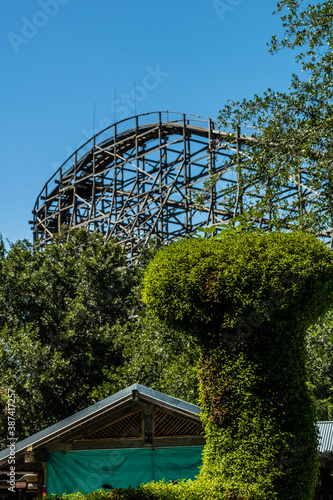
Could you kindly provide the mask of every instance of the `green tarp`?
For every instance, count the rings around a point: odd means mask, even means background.
[[[199,468],[202,463],[202,456],[203,446],[194,446],[192,447],[181,447],[130,449],[100,450],[60,452],[50,452],[47,464],[47,494],[56,493],[71,493],[76,491],[87,492],[102,488],[135,487],[143,483],[153,480],[157,481],[162,479],[168,480],[193,479],[199,472]]]

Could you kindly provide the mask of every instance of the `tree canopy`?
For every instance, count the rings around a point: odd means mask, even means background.
[[[238,125],[248,125],[256,129],[251,141],[243,141],[241,147],[243,153],[241,161],[239,183],[230,188],[227,194],[231,199],[237,196],[243,201],[238,210],[245,210],[251,207],[263,213],[268,228],[276,228],[303,229],[330,238],[333,224],[332,118],[333,92],[332,70],[333,66],[333,1],[316,2],[285,0],[278,3],[278,11],[282,16],[282,21],[285,32],[281,40],[273,35],[269,49],[273,54],[284,48],[294,49],[300,71],[292,76],[289,90],[285,92],[275,89],[269,89],[261,95],[257,95],[239,102],[230,102],[220,111],[219,121],[222,128],[231,126],[234,130]]]
[[[101,234],[90,234],[84,230],[65,231],[55,236],[52,243],[41,251],[35,253],[29,241],[19,241],[12,245],[8,252],[0,244],[0,395],[2,430],[0,434],[0,449],[5,445],[7,388],[15,389],[17,401],[16,419],[17,437],[21,439],[50,425],[129,385],[137,382],[195,402],[197,397],[197,377],[195,367],[198,358],[195,342],[175,334],[148,315],[140,298],[143,266],[128,268],[122,247],[113,243],[106,243]]]

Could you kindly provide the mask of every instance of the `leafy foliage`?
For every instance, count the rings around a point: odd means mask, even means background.
[[[286,92],[269,89],[260,96],[256,95],[251,99],[235,102],[229,102],[221,111],[219,116],[220,126],[236,128],[240,124],[245,124],[258,129],[251,140],[244,142],[242,148],[245,154],[241,162],[241,181],[239,186],[231,186],[226,195],[231,200],[236,196],[243,199],[243,207],[251,207],[264,213],[268,227],[297,229],[324,233],[332,227],[333,214],[332,151],[332,129],[333,81],[332,77],[333,57],[333,1],[314,2],[293,0],[283,0],[278,3],[278,11],[285,12],[282,16],[282,22],[285,29],[285,36],[279,41],[274,35],[271,44],[272,53],[284,48],[296,49],[296,59],[300,65],[301,73],[292,75],[290,89]],[[245,193],[247,186],[251,186],[251,195]],[[286,193],[288,189],[291,196],[287,200]]]
[[[121,349],[115,348],[114,339],[110,324],[128,317],[134,305],[135,289],[138,283],[138,276],[129,273],[124,265],[124,256],[121,247],[110,244],[106,246],[98,235],[91,235],[83,231],[64,233],[55,237],[54,243],[41,252],[34,254],[29,242],[18,242],[12,246],[2,265],[0,301],[0,326],[1,330],[0,349],[2,378],[1,388],[9,387],[16,391],[18,413],[17,417],[18,435],[24,436],[59,420],[86,406],[91,400],[90,391],[102,378],[104,368],[118,366],[121,361]]]
[[[206,442],[203,467],[199,477],[208,481],[218,477],[224,489],[249,499],[270,499],[281,498],[285,500],[312,499],[317,479],[317,438],[315,428],[315,410],[307,385],[305,335],[307,326],[330,307],[332,288],[330,282],[333,271],[333,257],[325,245],[309,235],[302,233],[285,234],[281,233],[241,233],[220,239],[191,239],[180,241],[160,251],[149,265],[145,277],[144,299],[154,314],[171,326],[197,335],[202,346],[201,373],[201,400],[203,405]]]
[[[46,500],[141,500],[246,500],[245,498],[224,490],[217,482],[213,480],[208,484],[199,479],[195,481],[166,482],[152,482],[142,485],[137,488],[123,488],[105,491],[107,490],[101,489],[90,493],[84,494],[80,493],[59,495],[50,495]]]
[[[195,367],[199,356],[195,341],[175,334],[150,317],[141,301],[142,267],[128,268],[125,263],[125,256],[121,246],[105,242],[101,235],[91,234],[84,230],[69,232],[65,230],[42,251],[35,253],[28,241],[14,243],[7,254],[0,248],[0,362],[1,370],[0,393],[0,449],[6,445],[6,422],[7,388],[13,389],[16,394],[16,430],[18,438],[22,439],[136,382],[167,392],[171,395],[197,402],[197,371]]]
[[[226,223],[215,224],[208,227],[197,227],[197,233],[193,234],[194,237],[206,237],[210,236],[216,239],[224,237],[227,235],[234,235],[240,232],[254,232],[261,231],[261,229],[255,221],[256,220],[258,221],[265,214],[256,212],[252,206],[248,212],[244,211],[239,215],[232,218]],[[218,228],[222,231],[217,232]],[[202,235],[199,233],[203,233]]]
[[[330,253],[324,246],[319,245],[315,238],[307,240],[305,235],[301,233],[291,235],[280,233],[274,233],[266,238],[266,233],[242,233],[238,236],[221,239],[221,245],[217,239],[193,239],[185,240],[163,249],[148,267],[144,280],[145,285],[143,298],[155,315],[166,320],[176,328],[180,326],[188,330],[195,330],[200,335],[203,323],[207,327],[204,336],[206,342],[211,330],[216,340],[216,327],[221,335],[230,329],[235,328],[242,317],[249,317],[255,311],[267,318],[273,306],[269,301],[278,300],[287,283],[290,288],[281,307],[285,310],[290,306],[286,301],[287,296],[291,300],[301,300],[293,295],[292,291],[296,289],[296,283],[288,280],[297,272],[301,281],[298,285],[303,287],[311,268],[311,255],[307,256],[309,241],[312,241],[313,251],[318,251],[318,260]],[[264,256],[273,262],[271,268],[265,266],[267,277],[271,278],[278,296],[272,299],[270,290],[264,290],[261,281],[266,275],[261,277]],[[323,303],[328,303],[324,296],[326,288],[322,287]],[[303,255],[298,249],[303,248]],[[257,281],[253,282],[254,276]]]
[[[135,382],[139,383],[192,403],[197,404],[198,400],[198,375],[199,347],[195,337],[181,335],[172,329],[168,328],[150,314],[144,309],[137,318],[135,322],[128,321],[123,325],[117,324],[112,329],[115,335],[115,347],[122,351],[122,362],[115,371],[104,370],[103,382],[92,391],[92,396],[98,400],[110,394],[110,387],[119,390]]]

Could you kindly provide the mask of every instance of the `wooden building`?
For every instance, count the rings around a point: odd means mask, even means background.
[[[59,422],[16,444],[15,455],[15,489],[17,498],[40,496],[53,493],[69,493],[75,491],[92,491],[102,487],[109,488],[133,486],[152,480],[172,480],[194,478],[199,471],[204,443],[199,407],[161,393],[138,384],[135,384]],[[11,450],[8,448],[0,453],[0,492],[8,490],[14,479],[9,460]]]
[[[102,488],[134,487],[151,480],[164,480],[193,479],[199,472],[205,442],[200,417],[200,407],[148,388],[139,384],[135,384],[59,422],[16,444],[14,452],[15,462],[15,475],[10,464],[13,453],[9,448],[0,452],[0,499],[14,483],[15,496],[12,492],[8,498],[17,499],[41,497],[53,493],[70,493],[76,491],[87,492]],[[315,500],[333,500],[333,422],[318,422],[319,440],[320,479],[316,492]]]

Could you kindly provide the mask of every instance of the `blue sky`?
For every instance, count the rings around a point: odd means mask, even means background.
[[[25,238],[31,239],[32,232],[28,223],[35,200],[45,183],[56,169],[74,150],[91,136],[95,125],[95,132],[114,122],[135,114],[134,85],[137,89],[136,113],[142,113],[159,110],[177,111],[215,118],[227,100],[238,100],[263,92],[268,86],[282,91],[287,90],[292,72],[296,70],[292,52],[283,52],[271,57],[266,45],[273,33],[281,34],[281,24],[278,15],[271,15],[277,3],[273,0],[21,0],[2,0],[0,7],[0,50],[2,69],[0,83],[0,107],[1,113],[0,132],[1,160],[0,233],[12,242]]]

